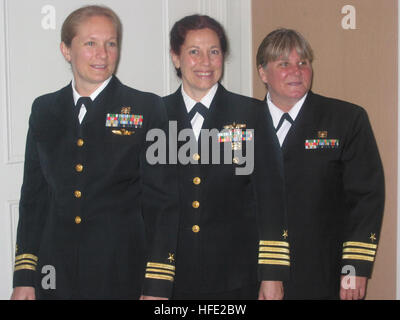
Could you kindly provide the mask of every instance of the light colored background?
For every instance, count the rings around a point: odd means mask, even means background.
[[[251,2],[247,0],[109,0],[92,1],[71,0],[0,0],[0,157],[0,299],[8,299],[11,292],[15,236],[15,232],[18,220],[18,202],[22,179],[25,142],[29,115],[33,99],[40,95],[57,90],[66,85],[72,79],[69,65],[64,61],[59,49],[61,24],[69,13],[86,4],[102,4],[110,6],[120,17],[123,23],[124,31],[121,60],[117,75],[125,84],[141,90],[154,92],[163,96],[175,91],[179,84],[169,56],[169,32],[174,22],[188,14],[202,13],[211,15],[224,25],[231,40],[232,53],[226,61],[224,85],[231,90],[251,95]],[[55,13],[55,29],[43,29],[42,21],[51,26],[47,17],[49,12],[41,10],[50,4]]]
[[[164,96],[176,90],[178,83],[169,57],[168,34],[174,22],[187,14],[204,13],[213,16],[225,26],[230,40],[231,53],[226,63],[226,69],[223,83],[229,90],[248,95],[254,94],[258,97],[263,97],[263,89],[255,72],[253,57],[260,40],[276,26],[286,26],[298,28],[310,41],[316,53],[314,91],[360,104],[368,110],[383,159],[386,175],[387,201],[382,239],[370,288],[369,298],[395,299],[396,281],[397,197],[397,125],[397,32],[398,28],[396,0],[219,0],[105,0],[95,1],[69,0],[0,0],[0,232],[0,299],[8,299],[11,291],[15,230],[18,219],[18,201],[22,178],[24,150],[28,119],[33,99],[42,94],[57,90],[68,83],[71,78],[69,67],[63,60],[59,48],[61,23],[69,13],[80,6],[92,3],[108,5],[116,11],[125,26],[121,61],[117,75],[127,85]],[[356,8],[356,30],[343,30],[341,26],[342,15],[341,8],[350,3]],[[49,4],[55,8],[55,29],[43,30],[42,21],[46,16],[41,8]]]
[[[314,50],[315,58],[313,65],[314,73],[313,92],[353,102],[364,107],[368,112],[378,145],[384,166],[386,187],[386,200],[382,232],[372,279],[369,283],[368,299],[396,299],[397,245],[397,137],[398,119],[397,82],[397,33],[398,29],[397,14],[397,0],[354,0],[350,1],[340,0],[253,0],[253,58],[261,41],[269,32],[279,27],[293,28],[299,31],[307,38]],[[355,10],[355,29],[343,29],[342,24],[348,13],[342,14],[342,8],[351,4]],[[259,98],[265,97],[265,88],[254,71],[254,95]],[[255,71],[255,60],[253,60],[253,70]]]

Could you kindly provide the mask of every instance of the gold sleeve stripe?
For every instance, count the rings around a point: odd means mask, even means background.
[[[360,242],[345,242],[343,245],[343,247],[351,246],[355,246],[360,247],[372,249],[377,249],[377,245],[376,244],[372,244]]]
[[[290,260],[290,259],[289,255],[277,254],[264,253],[260,253],[258,257],[261,258],[268,258],[283,259]]]
[[[147,267],[159,268],[163,269],[172,270],[174,271],[175,270],[175,266],[170,265],[166,264],[155,263],[149,262],[148,264],[147,262]]]
[[[373,262],[374,261],[374,257],[359,255],[343,255],[342,258],[343,259],[357,260],[361,260]]]
[[[23,264],[25,265],[20,265],[15,267],[14,270],[14,271],[23,270],[31,270],[36,271],[36,267],[31,265],[27,265]]]
[[[376,251],[372,250],[363,249],[353,248],[344,248],[343,251],[343,253],[358,253],[363,254],[370,255],[374,256],[376,253]]]
[[[150,274],[146,273],[145,276],[145,278],[155,279],[162,280],[167,280],[173,282],[174,280],[174,278],[170,276],[157,274]]]
[[[33,260],[37,262],[38,260],[39,259],[35,256],[31,254],[23,254],[15,257],[15,261],[17,261],[23,259],[29,259]]]
[[[288,242],[276,241],[260,241],[260,246],[276,246],[289,247],[289,243]]]
[[[260,247],[260,251],[263,252],[274,252],[285,253],[289,254],[290,253],[289,249],[282,248],[270,247]]]
[[[263,264],[278,265],[290,266],[290,262],[289,261],[277,260],[263,259],[259,259],[258,262],[259,264]]]
[[[37,264],[36,262],[29,260],[20,260],[16,262],[15,261],[15,265],[19,265],[21,264],[28,263],[36,266]]]
[[[175,273],[175,272],[167,270],[158,269],[152,268],[148,268],[147,267],[146,272],[148,272],[163,273],[173,275],[174,277]]]

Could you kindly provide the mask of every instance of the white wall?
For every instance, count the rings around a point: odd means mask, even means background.
[[[226,62],[226,69],[223,83],[230,90],[240,93],[250,95],[252,91],[251,56],[251,0],[102,0],[98,1],[64,0],[0,0],[0,172],[1,176],[0,185],[0,299],[8,299],[11,291],[15,235],[15,231],[18,219],[18,203],[22,177],[25,142],[30,107],[34,98],[42,94],[57,90],[71,81],[71,73],[59,50],[61,24],[69,13],[79,7],[90,3],[107,5],[116,11],[124,24],[124,34],[121,60],[117,75],[126,84],[141,90],[154,92],[160,95],[166,95],[176,90],[179,84],[169,57],[169,31],[175,21],[188,14],[197,13],[209,14],[221,22],[226,28],[231,47],[231,54]],[[48,14],[55,13],[54,19],[55,25],[53,30]]]

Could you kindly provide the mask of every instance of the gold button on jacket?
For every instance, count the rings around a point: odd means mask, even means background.
[[[84,140],[82,139],[78,139],[77,141],[77,145],[78,147],[82,147],[84,144]]]
[[[81,191],[77,190],[74,192],[74,196],[77,198],[81,198],[82,194]]]
[[[199,208],[200,204],[198,201],[193,201],[192,203],[192,207],[196,209]]]
[[[200,227],[198,225],[194,225],[192,228],[192,230],[194,233],[198,233],[200,231]]]
[[[195,185],[199,185],[201,183],[201,179],[199,177],[195,177],[193,180],[193,182]]]
[[[82,172],[83,170],[83,165],[81,164],[77,164],[75,167],[76,172]]]
[[[76,224],[80,224],[82,220],[81,217],[77,216],[76,218],[75,216],[75,222]]]

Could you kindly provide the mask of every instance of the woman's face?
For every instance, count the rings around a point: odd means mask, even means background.
[[[173,62],[176,68],[181,69],[183,87],[186,92],[193,100],[200,101],[207,93],[222,77],[224,57],[221,48],[219,39],[216,33],[210,29],[207,28],[198,30],[192,30],[187,33],[185,41],[181,47],[179,56],[175,52],[171,52]]]
[[[293,49],[288,57],[281,57],[275,61],[268,62],[267,67],[259,67],[259,73],[262,80],[268,87],[268,91],[274,104],[286,112],[292,108],[297,101],[298,101],[310,90],[312,81],[312,73],[313,75],[311,64],[307,59],[302,59],[295,49]]]
[[[118,62],[119,54],[119,50],[117,38],[117,32],[115,26],[109,18],[102,16],[93,16],[84,21],[78,26],[76,35],[73,39],[70,47],[67,47],[65,43],[61,43],[61,50],[66,60],[71,63],[73,73],[78,93],[84,96],[88,96],[93,92],[107,79],[114,73]]]

